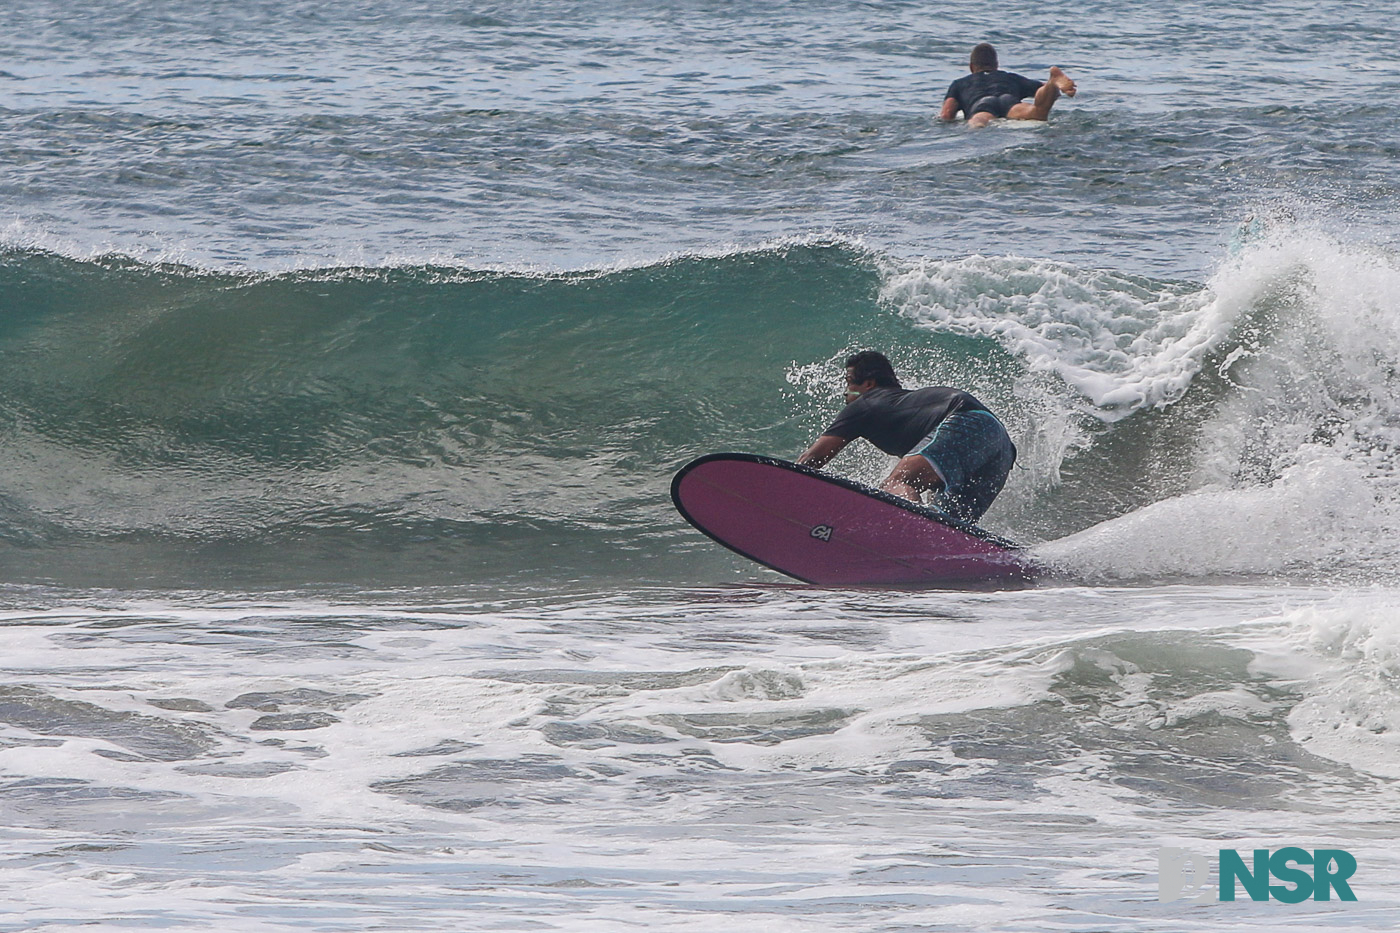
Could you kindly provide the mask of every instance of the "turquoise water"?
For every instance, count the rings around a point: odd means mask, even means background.
[[[1396,746],[1400,261],[1396,257],[1395,27],[1386,8],[1356,4],[1007,6],[791,3],[562,4],[254,3],[211,8],[173,0],[70,9],[27,1],[0,10],[0,639],[0,889],[13,904],[0,929],[702,929],[748,923],[779,931],[1391,929],[1397,921]],[[794,457],[837,411],[842,357],[865,346],[886,349],[907,383],[965,386],[996,408],[1021,449],[1016,472],[983,523],[1057,568],[1055,582],[1017,592],[833,592],[798,586],[722,550],[682,523],[666,497],[671,474],[691,457],[723,448]],[[1157,849],[1278,848],[1344,848],[1357,856],[1356,904],[1159,903]],[[979,39],[997,43],[1006,68],[1036,76],[1058,63],[1081,84],[1048,125],[1001,124],[977,133],[933,119],[944,90]],[[832,468],[873,482],[888,459],[854,446]]]

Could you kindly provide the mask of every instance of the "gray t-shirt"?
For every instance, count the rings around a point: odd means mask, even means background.
[[[949,387],[940,386],[913,390],[878,387],[867,392],[846,406],[823,434],[851,440],[863,436],[885,453],[896,456],[903,456],[909,453],[949,415],[961,411],[990,411],[981,402],[969,393]]]

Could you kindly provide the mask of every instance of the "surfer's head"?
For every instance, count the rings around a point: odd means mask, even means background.
[[[851,355],[845,361],[847,386],[846,399],[848,403],[876,387],[902,388],[888,359],[881,352],[866,350]]]
[[[984,42],[975,46],[971,52],[969,65],[972,72],[991,71],[997,70],[999,65],[996,51],[992,45]]]

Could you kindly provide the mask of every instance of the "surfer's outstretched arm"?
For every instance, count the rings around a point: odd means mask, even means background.
[[[956,98],[947,97],[943,103],[939,118],[946,123],[955,120],[962,107]]]
[[[822,435],[797,459],[797,463],[816,468],[820,468],[838,454],[849,441],[845,438],[832,435]]]

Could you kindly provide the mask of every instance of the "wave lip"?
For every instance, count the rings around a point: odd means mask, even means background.
[[[1051,373],[1078,396],[1077,406],[1109,424],[1148,407],[1163,407],[1181,398],[1201,368],[1202,362],[1228,335],[1240,308],[1216,300],[1196,286],[1099,271],[1086,272],[1060,263],[1019,258],[975,256],[965,260],[920,262],[889,279],[882,290],[882,298],[925,328],[992,338],[1023,361],[1029,371]]]

